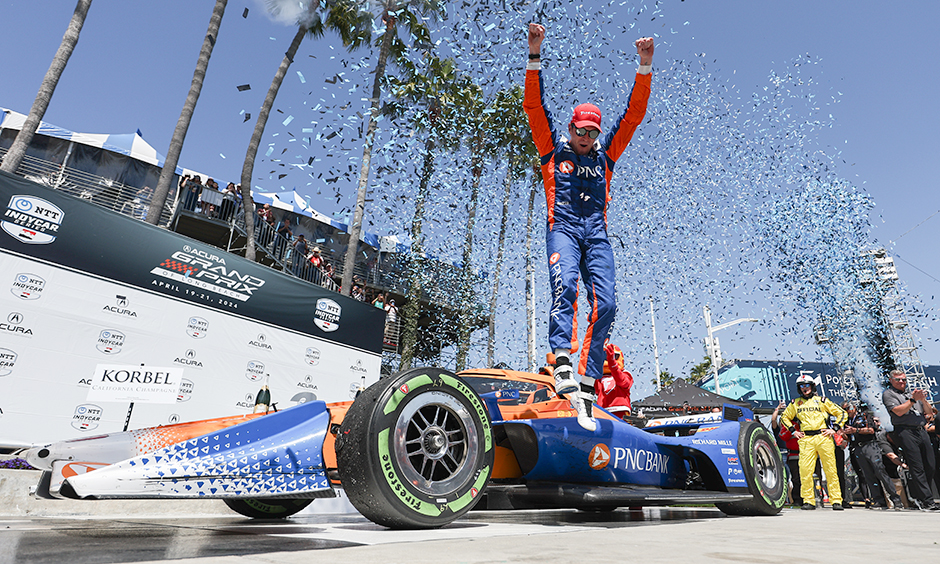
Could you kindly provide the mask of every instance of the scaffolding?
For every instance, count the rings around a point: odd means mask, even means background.
[[[860,306],[874,321],[876,330],[890,355],[890,364],[906,373],[911,386],[927,390],[932,396],[917,349],[917,345],[905,309],[899,285],[899,277],[893,260],[883,248],[861,251],[854,261],[852,274],[859,288]],[[858,339],[859,335],[847,325],[853,321],[823,317],[814,329],[814,338],[817,345],[828,346],[840,378],[842,395],[849,401],[857,401],[859,397],[858,385],[854,374],[855,363],[852,348],[845,343],[845,339]],[[877,355],[880,349],[875,342],[868,342]]]
[[[885,248],[861,252],[856,262],[859,273],[859,280],[863,287],[870,290],[877,301],[876,310],[885,329],[885,334],[895,366],[907,373],[909,384],[913,387],[930,390],[927,384],[923,366],[919,358],[918,349],[904,306],[903,300],[898,283],[899,278],[893,259],[888,256]]]

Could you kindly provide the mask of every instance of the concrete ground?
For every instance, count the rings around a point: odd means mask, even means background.
[[[839,513],[827,508],[810,511],[787,509],[774,517],[729,517],[712,508],[650,508],[597,514],[567,510],[525,511],[480,511],[437,531],[393,531],[378,527],[353,512],[341,500],[320,507],[321,499],[292,519],[264,521],[244,519],[212,501],[121,501],[73,502],[54,500],[16,500],[8,494],[29,482],[31,471],[11,477],[8,470],[0,474],[0,510],[8,515],[0,518],[0,563],[51,563],[184,562],[188,564],[229,564],[339,562],[346,564],[510,562],[514,563],[655,562],[750,562],[757,563],[930,562],[940,557],[940,512],[848,510]],[[14,501],[25,513],[15,514],[7,503]]]

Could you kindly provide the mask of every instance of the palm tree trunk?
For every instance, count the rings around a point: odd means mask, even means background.
[[[489,305],[488,341],[487,350],[487,367],[493,367],[495,360],[495,316],[500,280],[502,262],[508,218],[511,189],[518,163],[518,157],[511,147],[505,183],[502,205],[502,214],[498,238],[498,244],[494,276],[494,282]]]
[[[420,301],[422,290],[424,272],[423,267],[423,248],[421,240],[424,206],[434,168],[434,141],[429,138],[425,147],[425,153],[420,183],[415,202],[415,209],[411,229],[411,259],[408,288],[405,303],[402,310],[402,316],[404,322],[401,335],[402,348],[400,370],[406,370],[411,368],[415,352],[417,340],[417,329],[420,311]]]
[[[395,18],[390,16],[386,10],[386,29],[376,67],[371,102],[371,109],[368,115],[368,119],[356,201],[353,217],[349,230],[349,240],[345,257],[343,273],[341,284],[341,291],[343,295],[349,296],[351,292],[356,257],[358,253],[358,245],[361,233],[371,163],[371,159],[377,125],[375,118],[379,112],[381,105],[381,81],[384,76],[388,57],[396,29]]]
[[[475,312],[473,294],[474,279],[472,263],[473,236],[480,184],[482,175],[482,163],[483,159],[478,149],[472,159],[471,169],[473,178],[471,186],[470,201],[468,205],[468,213],[465,242],[463,250],[462,259],[464,274],[461,278],[460,303],[461,320],[458,327],[458,347],[455,362],[455,368],[458,372],[465,369],[470,343],[470,337],[475,318]]]
[[[78,0],[77,4],[70,22],[51,64],[45,75],[30,111],[21,129],[3,160],[0,170],[14,174],[22,161],[47,109],[59,80],[77,43],[92,0]]]
[[[215,5],[204,41],[199,54],[190,89],[185,102],[169,145],[165,161],[152,198],[146,220],[150,224],[157,225],[169,193],[171,181],[175,175],[177,165],[188,129],[199,97],[227,3],[227,0],[217,0]]]
[[[529,371],[536,371],[535,344],[534,309],[534,265],[531,254],[533,225],[534,203],[541,177],[538,157],[532,160],[532,169],[531,186],[528,205],[525,248],[526,264],[526,280],[525,285],[526,307],[527,341],[527,358]]]
[[[245,258],[254,262],[256,253],[255,248],[254,220],[255,208],[251,196],[251,185],[254,165],[261,139],[270,113],[282,82],[307,31],[307,27],[299,26],[290,46],[284,57],[270,86],[259,114],[247,151],[241,176],[241,188],[247,238]]]

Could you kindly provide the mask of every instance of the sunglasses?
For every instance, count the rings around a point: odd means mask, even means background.
[[[587,135],[592,139],[596,139],[599,135],[600,131],[596,129],[576,128],[575,131],[576,135],[580,137]]]
[[[798,385],[798,388],[810,387],[813,385],[806,383],[802,383]]]

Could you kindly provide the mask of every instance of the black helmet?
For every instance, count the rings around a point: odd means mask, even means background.
[[[807,374],[801,374],[796,380],[796,385],[798,393],[801,397],[803,395],[800,391],[800,387],[805,384],[811,385],[812,394],[816,392],[816,385],[815,381],[812,377]]]

